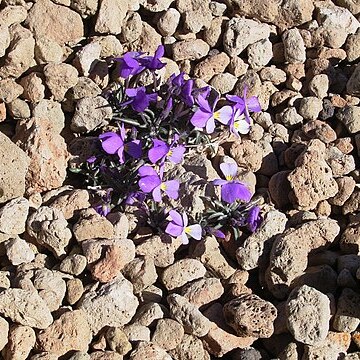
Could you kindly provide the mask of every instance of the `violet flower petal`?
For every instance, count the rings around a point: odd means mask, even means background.
[[[230,204],[237,200],[242,200],[248,202],[251,198],[251,194],[248,188],[243,184],[239,182],[229,182],[229,183],[222,186],[221,191],[221,196],[222,200]]]
[[[161,202],[162,198],[161,193],[161,184],[157,186],[153,189],[152,194],[154,201],[159,202]]]
[[[153,139],[153,146],[148,152],[148,157],[150,161],[154,164],[158,161],[164,157],[165,157],[169,150],[169,145],[167,144],[163,141],[157,139]]]
[[[185,229],[185,233],[189,235],[195,239],[198,240],[200,240],[202,236],[202,229],[200,225],[199,224],[196,224],[188,226]]]
[[[122,145],[123,147],[123,141],[122,139],[117,133],[113,132],[106,132],[100,135],[99,134],[99,139],[102,140],[101,144],[104,151],[109,154],[115,154]]]
[[[180,226],[183,226],[183,218],[181,214],[178,211],[174,210],[170,210],[169,213],[169,217],[173,223],[174,223]]]
[[[139,182],[139,186],[142,191],[146,193],[152,192],[155,188],[160,186],[161,182],[160,176],[156,175],[148,176],[146,176],[140,179]]]
[[[212,181],[214,185],[219,186],[221,186],[226,184],[229,182],[226,180],[220,179],[216,179]]]
[[[247,107],[250,111],[255,112],[260,112],[261,110],[261,106],[259,102],[258,97],[254,96],[253,96],[246,100]]]
[[[142,153],[142,148],[140,140],[134,140],[132,141],[131,141],[126,144],[125,145],[125,149],[128,154],[132,157],[136,159],[138,159],[141,157]]]
[[[179,195],[178,193],[179,189],[179,182],[176,180],[171,180],[164,182],[162,185],[162,187],[164,191],[168,197],[173,199],[177,199]]]
[[[195,127],[202,128],[206,126],[208,120],[212,117],[212,113],[205,112],[200,109],[198,109],[194,114],[190,120],[191,124],[195,126]]]
[[[157,171],[156,173],[155,169],[148,165],[143,165],[138,169],[138,173],[140,177],[149,176],[158,176]]]
[[[227,105],[214,112],[214,118],[221,123],[225,125],[228,125],[230,122],[233,116],[233,109],[231,106]]]
[[[176,224],[172,222],[169,222],[165,230],[166,233],[174,237],[176,237],[180,236],[183,232],[183,227]]]
[[[179,146],[173,148],[169,151],[167,155],[170,161],[171,161],[176,164],[178,164],[182,162],[184,153],[185,153],[186,149],[183,145],[179,145]]]
[[[215,128],[215,123],[214,118],[212,115],[208,120],[206,124],[206,132],[209,134],[213,133]]]

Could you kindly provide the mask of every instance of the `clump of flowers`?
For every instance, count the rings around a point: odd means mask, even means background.
[[[253,233],[261,223],[260,209],[253,200],[247,185],[237,180],[237,167],[236,163],[224,162],[219,165],[224,178],[214,180],[210,185],[219,189],[221,195],[219,199],[206,197],[207,210],[198,218],[189,218],[187,209],[181,207],[179,201],[181,185],[178,179],[169,177],[167,169],[182,164],[185,156],[195,148],[204,149],[202,156],[206,156],[206,150],[214,153],[218,139],[226,131],[238,137],[249,132],[252,124],[250,112],[257,112],[261,110],[257,97],[248,98],[246,86],[242,97],[229,95],[223,100],[211,86],[197,88],[192,79],[187,79],[184,73],[171,75],[166,81],[162,81],[159,72],[166,64],[161,60],[164,54],[164,47],[160,45],[153,57],[139,52],[128,52],[120,58],[114,59],[121,79],[112,89],[107,91],[105,95],[113,109],[114,116],[109,126],[97,133],[99,153],[91,157],[75,171],[83,175],[91,188],[102,192],[99,203],[94,206],[97,212],[105,216],[114,208],[124,209],[129,206],[135,206],[146,215],[149,225],[157,232],[163,235],[173,237],[181,237],[183,244],[187,244],[190,238],[199,240],[209,233],[221,238],[225,237],[225,232],[232,231],[236,239],[239,234],[239,228],[246,228]],[[153,79],[150,85],[143,84],[142,79],[145,73]]]

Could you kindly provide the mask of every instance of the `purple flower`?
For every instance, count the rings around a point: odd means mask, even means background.
[[[164,46],[160,44],[155,52],[154,56],[147,56],[139,59],[140,64],[146,68],[150,70],[155,70],[163,68],[166,64],[161,62],[160,58],[164,56]]]
[[[143,203],[146,197],[146,194],[140,191],[133,191],[135,192],[131,192],[126,199],[125,202],[128,205],[132,205],[139,204]]]
[[[122,104],[122,105],[126,105],[130,104],[134,111],[141,112],[142,112],[149,106],[150,102],[155,102],[157,99],[157,95],[156,93],[148,94],[146,92],[145,87],[140,87],[136,88],[129,88],[125,90],[126,95],[130,98],[130,99]]]
[[[155,170],[151,166],[145,165],[140,167],[138,171],[140,177],[139,184],[140,189],[145,193],[152,193],[153,198],[156,202],[160,202],[162,198],[161,194],[162,190],[169,198],[173,199],[177,199],[179,195],[178,193],[179,189],[179,182],[176,180],[171,180],[163,182],[162,180]]]
[[[183,155],[185,151],[185,147],[181,145],[174,146],[178,139],[177,135],[174,140],[170,145],[163,141],[157,139],[153,139],[153,147],[149,150],[148,155],[150,161],[154,164],[160,160],[161,163],[164,163],[166,159],[168,159],[175,164],[179,164],[183,159]]]
[[[138,52],[127,52],[123,57],[115,59],[119,64],[119,70],[120,76],[124,78],[128,78],[131,75],[135,75],[139,73],[143,70],[144,70],[144,66],[140,65],[139,62],[139,58],[142,53]]]
[[[180,213],[175,210],[171,210],[169,213],[168,220],[170,220],[165,230],[166,233],[174,237],[181,236],[183,245],[185,245],[189,243],[188,235],[197,240],[200,240],[202,235],[202,227],[198,224],[188,225],[188,217],[185,212],[181,215]]]
[[[114,189],[111,188],[107,189],[105,195],[103,196],[102,197],[101,203],[95,206],[94,207],[95,211],[99,214],[106,217],[110,212],[111,210],[110,203],[111,205],[111,194],[113,190]]]
[[[126,137],[124,125],[120,129],[120,133],[110,132],[105,132],[99,136],[103,150],[108,154],[113,154],[117,153],[121,164],[125,162],[125,156],[124,151],[134,158],[140,158],[142,153],[142,149],[141,145],[140,140],[133,140],[125,144],[125,135]]]
[[[233,163],[220,163],[220,168],[226,179],[227,180],[218,179],[214,180],[212,184],[221,186],[221,196],[222,200],[230,204],[239,199],[248,202],[251,198],[251,194],[249,190],[246,185],[238,181],[234,181],[233,179],[237,174],[237,165]]]
[[[215,100],[211,107],[209,103],[204,96],[204,94],[200,94],[197,98],[197,102],[199,107],[190,120],[190,121],[195,127],[204,128],[205,126],[207,134],[211,134],[215,128],[215,119],[224,124],[228,124],[231,120],[233,113],[231,106],[225,106],[215,112],[215,107],[217,103],[218,99]]]
[[[88,162],[86,163],[92,164],[96,161],[97,157],[94,155],[90,157],[86,160]]]
[[[262,218],[260,214],[260,210],[259,206],[254,206],[249,210],[247,220],[248,226],[251,232],[255,232],[257,228],[261,225],[262,219]]]
[[[186,105],[190,107],[194,105],[194,98],[192,94],[193,90],[193,87],[194,81],[191,79],[187,80],[187,82],[186,80],[181,89],[180,96]]]
[[[243,97],[241,97],[234,95],[227,95],[226,98],[232,102],[234,102],[237,109],[239,109],[241,114],[244,114],[245,118],[248,122],[249,124],[253,123],[249,113],[249,110],[253,112],[259,112],[261,111],[261,107],[257,97],[253,96],[249,98],[247,98],[247,90],[249,89],[245,85],[243,93]]]

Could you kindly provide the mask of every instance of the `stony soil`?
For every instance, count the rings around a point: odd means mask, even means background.
[[[269,0],[265,2],[253,0],[38,0],[1,0],[0,17],[0,348],[4,360],[103,359],[159,360],[258,359],[360,359],[360,191],[359,187],[360,123],[360,3],[356,0]],[[113,213],[105,219],[94,212],[88,190],[77,188],[67,172],[68,161],[75,163],[91,152],[91,141],[80,137],[107,123],[112,115],[101,94],[116,77],[111,58],[130,50],[154,52],[160,42],[165,45],[167,66],[161,75],[165,78],[180,69],[210,84],[222,94],[230,92],[241,95],[245,84],[250,85],[250,95],[258,95],[264,112],[254,115],[255,123],[250,134],[239,141],[220,147],[218,156],[232,156],[242,168],[241,178],[248,182],[254,192],[264,196],[262,207],[264,222],[260,230],[252,235],[244,233],[240,241],[219,242],[211,237],[184,248],[179,241],[167,244],[141,226],[141,219],[130,213]],[[218,177],[216,159],[196,158],[183,165],[187,176]],[[195,185],[189,195],[196,200],[199,195]],[[194,202],[192,211],[201,211],[201,202]]]

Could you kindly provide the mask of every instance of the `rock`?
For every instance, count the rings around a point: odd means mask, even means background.
[[[336,179],[337,184],[339,189],[337,194],[332,198],[329,199],[330,204],[338,206],[342,206],[349,198],[353,192],[355,188],[355,184],[356,184],[355,180],[351,177],[344,176]]]
[[[73,275],[77,276],[81,274],[85,269],[87,265],[87,261],[85,256],[78,254],[72,254],[63,259],[59,267],[60,271]]]
[[[210,0],[199,1],[189,0],[178,0],[176,4],[178,9],[182,16],[184,20],[184,27],[188,32],[196,34],[204,28],[209,28],[211,23],[212,17],[211,11],[209,7]]]
[[[210,328],[210,321],[200,312],[196,306],[191,304],[183,297],[177,294],[171,294],[166,298],[169,304],[171,316],[181,324],[183,325],[185,332],[199,337],[205,336],[208,332]]]
[[[66,290],[66,283],[62,278],[60,273],[44,268],[35,271],[33,281],[34,287],[38,290],[41,297],[46,303],[50,311],[54,311],[59,309],[65,296]]]
[[[322,101],[316,97],[307,97],[301,99],[300,102],[299,110],[298,110],[300,115],[307,120],[316,120],[319,114],[322,109]]]
[[[84,33],[82,20],[79,14],[68,8],[60,5],[55,4],[49,0],[41,0],[34,5],[30,10],[27,18],[26,23],[34,34],[36,38],[45,38],[56,41],[59,45],[63,45],[66,43],[75,43],[83,37]]]
[[[34,58],[34,51],[35,41],[31,32],[27,29],[23,27],[19,24],[14,24],[9,28],[10,34],[10,45],[3,65],[0,70],[0,76],[4,78],[9,77],[19,77],[25,72],[29,69],[33,62]]]
[[[110,327],[107,331],[105,335],[107,343],[109,344],[110,349],[122,355],[125,355],[132,350],[132,346],[123,330],[119,329],[121,328]]]
[[[296,168],[289,174],[288,179],[293,190],[296,204],[304,210],[310,210],[315,208],[319,201],[327,199],[336,195],[338,188],[336,181],[333,179],[331,169],[324,160],[325,150],[325,145],[317,139],[311,140],[307,148],[296,160]]]
[[[161,34],[157,33],[155,29],[146,22],[142,22],[142,27],[140,37],[135,41],[131,44],[131,47],[132,51],[139,51],[139,50],[153,54],[161,43],[162,41]]]
[[[57,102],[50,100],[43,99],[36,104],[33,109],[33,117],[40,119],[48,119],[51,125],[54,132],[59,133],[62,131],[65,125],[65,117],[63,112],[61,108],[61,104]]]
[[[283,299],[289,292],[289,288],[295,279],[304,273],[307,266],[309,253],[318,249],[322,249],[331,244],[340,231],[339,226],[336,221],[329,219],[323,219],[306,222],[296,229],[289,229],[282,234],[277,236],[273,244],[270,256],[270,264],[265,275],[267,285],[274,296]]]
[[[96,96],[95,98],[89,97],[85,97],[81,99],[77,102],[75,113],[72,119],[71,123],[71,127],[72,131],[76,132],[83,133],[89,132],[99,127],[106,125],[112,117],[112,109],[109,105],[108,101],[104,98],[100,96]]]
[[[90,291],[84,295],[80,303],[79,308],[85,311],[91,329],[94,334],[96,334],[105,326],[109,326],[120,327],[129,322],[135,313],[138,306],[138,300],[133,294],[133,285],[120,274],[117,278],[110,282],[101,286],[97,291],[94,290]]]
[[[25,231],[25,225],[29,210],[29,201],[25,198],[19,197],[12,200],[5,205],[0,209],[0,232],[8,234],[16,235],[21,234]],[[16,214],[16,217],[13,215]]]
[[[248,45],[253,44],[261,40],[267,39],[270,34],[270,27],[266,24],[260,24],[253,20],[242,18],[231,18],[226,25],[226,30],[225,28],[223,43],[225,51],[229,56],[234,56],[239,55],[242,51],[246,49]]]
[[[219,303],[215,303],[205,310],[204,314],[211,322],[211,327],[207,335],[202,339],[204,346],[208,351],[211,354],[217,357],[222,357],[229,352],[237,348],[247,348],[254,342],[256,338],[250,337],[237,336],[232,333],[233,331],[230,326],[226,322],[223,313],[223,306]]]
[[[286,74],[283,70],[279,69],[274,66],[269,66],[271,67],[266,67],[262,69],[261,69],[259,74],[262,81],[270,81],[275,85],[280,85],[280,84],[285,82],[286,80]]]
[[[10,33],[8,28],[9,27],[4,24],[0,25],[0,57],[2,57],[5,55],[6,51],[10,44]]]
[[[248,55],[248,61],[250,66],[254,69],[262,68],[268,64],[272,58],[273,54],[272,50],[272,46],[271,42],[267,39],[265,39],[257,42],[253,44],[250,44],[247,49]]]
[[[212,19],[212,20],[209,27],[204,29],[203,34],[203,38],[206,43],[212,48],[217,47],[221,44],[222,40],[223,30],[223,26],[225,22],[224,18],[222,17],[216,17]]]
[[[0,132],[0,166],[2,170],[0,174],[0,203],[3,203],[14,198],[23,196],[25,189],[25,176],[28,170],[30,159],[25,152],[11,141],[7,136]],[[16,178],[17,182],[14,182],[14,178]]]
[[[327,296],[318,291],[313,288],[304,285],[301,287],[297,288],[292,291],[286,303],[287,321],[287,325],[289,330],[296,340],[305,344],[313,345],[325,339],[329,331],[330,311],[330,302]]]
[[[80,211],[80,218],[73,227],[73,232],[77,241],[81,242],[85,240],[97,238],[106,238],[104,239],[112,238],[114,233],[113,226],[106,218],[102,216],[97,213],[92,209]]]
[[[45,329],[52,323],[53,319],[49,309],[43,299],[39,296],[37,292],[14,288],[3,290],[0,294],[0,313],[4,316],[10,318],[12,321],[25,326],[33,327],[39,329]]]
[[[131,324],[129,325],[125,325],[123,329],[127,337],[130,342],[136,342],[143,341],[150,342],[150,331],[148,327],[136,324]]]
[[[145,9],[150,11],[151,12],[155,12],[155,13],[164,11],[169,9],[170,5],[171,4],[173,0],[145,0],[143,4],[142,5]]]
[[[202,61],[197,64],[194,69],[194,76],[201,78],[205,81],[209,81],[213,76],[218,74],[222,74],[230,61],[229,57],[224,53],[223,52],[210,56],[206,58]]]
[[[179,24],[180,20],[180,14],[176,9],[172,8],[171,8],[163,12],[165,13],[161,15],[157,24],[157,27],[159,31],[162,36],[170,36],[174,34]]]
[[[12,265],[19,265],[24,263],[28,263],[34,260],[35,256],[33,251],[29,245],[26,241],[19,238],[14,238],[6,241],[5,244],[6,254],[8,258]]]
[[[49,120],[33,118],[30,120],[22,121],[18,123],[15,136],[12,140],[22,148],[31,159],[29,169],[26,175],[27,193],[31,194],[48,190],[61,186],[66,176],[68,154],[66,145],[63,137],[54,132],[53,128]]]
[[[222,73],[224,74],[219,74],[214,76],[210,81],[210,85],[218,91],[221,95],[229,93],[232,91],[238,79],[233,75],[229,73]]]
[[[133,42],[139,39],[141,35],[143,27],[143,22],[142,24],[141,16],[136,12],[128,12],[128,13],[123,23],[121,35],[120,33],[120,39],[124,42],[132,43]]]
[[[135,316],[132,320],[132,324],[140,325],[148,327],[153,327],[157,321],[158,320],[168,316],[168,311],[165,307],[164,305],[157,303],[153,302],[149,302],[141,306],[138,310]]]
[[[183,338],[184,334],[184,330],[183,326],[176,321],[171,319],[165,318],[167,319],[160,319],[157,323],[156,327],[152,336],[151,341],[166,351],[175,349],[181,342]]]
[[[360,107],[358,106],[354,106],[350,105],[344,107],[337,112],[336,117],[344,124],[348,131],[352,134],[356,133],[360,131],[360,123],[359,119],[360,113]]]
[[[126,265],[123,271],[123,275],[130,280],[134,287],[134,293],[138,293],[142,291],[149,286],[155,283],[157,279],[157,275],[155,266],[153,258],[145,256],[141,258],[136,258],[132,261]]]
[[[52,62],[57,63],[62,62],[63,56],[63,50],[60,44],[53,38],[48,38],[46,33],[43,37],[36,39],[35,47],[34,51],[35,59],[38,64],[44,64]]]
[[[80,310],[75,310],[66,312],[60,316],[56,321],[45,330],[40,332],[37,337],[40,349],[59,356],[66,354],[67,352],[76,350],[85,352],[88,350],[88,346],[91,341],[92,337],[91,331],[85,315],[84,311]]]
[[[78,80],[78,73],[76,69],[72,66],[68,64],[63,63],[59,64],[52,63],[44,66],[44,72],[46,84],[49,88],[53,96],[55,101],[62,101],[64,98],[66,93],[69,89],[77,84]]]
[[[205,278],[196,280],[184,286],[181,290],[181,295],[185,297],[190,303],[195,305],[198,307],[208,304],[220,298],[224,292],[224,289],[222,285],[220,280],[216,278]]]
[[[67,227],[68,224],[61,211],[44,206],[42,206],[35,212],[28,217],[27,224],[27,231],[31,237],[35,238],[37,243],[44,246],[49,249],[58,257],[66,253],[64,249],[67,246],[72,236],[71,230]]]
[[[136,349],[132,352],[131,353],[129,359],[132,360],[141,360],[145,359],[162,360],[171,360],[172,358],[166,352],[166,351],[161,348],[155,344],[154,344],[150,342],[141,342]]]
[[[286,215],[276,210],[272,210],[267,212],[260,228],[246,239],[243,245],[236,250],[236,259],[243,270],[252,270],[259,266],[259,261],[269,254],[269,248],[274,240],[276,235],[282,233],[285,229],[287,219]]]
[[[327,75],[325,74],[320,74],[314,76],[309,83],[309,88],[310,94],[321,99],[327,96],[327,94],[329,87],[329,79]]]
[[[203,346],[202,341],[196,337],[192,335],[184,334],[181,344],[177,346],[174,350],[169,351],[169,355],[170,353],[173,359],[185,359],[198,360],[209,359],[206,356],[207,353]]]
[[[29,355],[34,346],[36,341],[36,337],[35,332],[31,327],[27,326],[18,325],[14,325],[10,328],[9,335],[9,340],[4,350],[4,360],[15,360],[26,359]]]
[[[359,23],[349,10],[342,7],[336,6],[328,1],[316,3],[317,13],[317,20],[320,25],[324,28],[330,30],[339,31],[343,31],[347,34],[354,34],[359,27]],[[341,47],[341,43],[339,47]]]
[[[327,144],[335,141],[337,137],[336,133],[331,127],[331,126],[326,123],[319,120],[309,120],[302,128],[302,130],[307,137],[310,138],[316,138]],[[336,153],[336,151],[340,152],[344,157],[346,155],[342,154],[340,150],[334,147],[335,151]],[[329,155],[332,151],[328,150],[328,160],[330,156]],[[336,175],[334,172],[334,177],[339,175]],[[332,167],[329,163],[328,161],[328,164]]]
[[[230,63],[228,67],[229,72],[234,75],[238,77],[245,74],[248,68],[248,66],[240,57],[236,56],[231,58]]]
[[[98,7],[99,3],[98,0],[72,0],[70,4],[70,7],[74,10],[81,15],[81,17],[85,19],[96,14]]]
[[[347,59],[350,62],[358,60],[360,57],[360,48],[359,44],[360,38],[360,33],[357,33],[353,35],[349,35],[344,46],[346,51]]]
[[[165,269],[164,270],[161,277],[161,281],[168,290],[172,290],[182,286],[192,281],[200,278],[204,276],[206,272],[204,265],[198,260],[194,259],[183,259],[176,262]]]
[[[67,291],[66,298],[67,302],[71,305],[74,305],[82,296],[84,292],[84,288],[82,283],[80,279],[74,278],[76,279],[71,279],[67,281]]]
[[[10,103],[20,96],[22,94],[23,90],[22,86],[16,83],[15,80],[11,79],[3,79],[5,80],[0,80],[0,101],[4,102],[5,103]]]
[[[302,123],[303,122],[303,118],[297,111],[295,107],[287,107],[287,108],[277,115],[277,117],[281,122],[283,124],[287,127],[291,128]]]
[[[7,344],[8,340],[9,325],[8,323],[4,318],[0,317],[0,330],[2,335],[0,337],[0,350],[2,350],[5,346]]]
[[[198,258],[204,265],[207,270],[212,273],[217,277],[221,279],[227,279],[235,272],[235,268],[230,265],[228,261],[225,257],[220,250],[219,244],[215,237],[206,237],[204,241],[197,243],[191,256]]]
[[[117,57],[123,54],[123,47],[120,41],[116,37],[112,35],[107,35],[109,36],[101,36],[93,38],[91,44],[96,44],[100,45],[100,58]],[[84,79],[88,79],[85,76]],[[96,58],[93,60],[97,60]]]
[[[12,102],[8,104],[8,109],[9,115],[13,117],[15,119],[23,119],[30,118],[31,114],[29,106],[26,101],[22,100],[18,98],[19,99],[16,99]]]
[[[302,37],[298,29],[294,27],[294,29],[287,30],[283,33],[282,38],[284,45],[284,53],[286,61],[290,63],[304,63],[306,59],[306,55],[304,42]]]
[[[96,351],[90,354],[90,360],[123,360],[123,356],[115,352],[111,351]]]
[[[342,211],[344,215],[355,212],[358,212],[360,208],[360,190],[359,192],[356,188],[349,198],[345,203],[342,209]]]
[[[360,295],[351,289],[345,288],[342,292],[340,296],[338,301],[336,313],[334,317],[333,324],[333,328],[337,331],[342,331],[351,332],[355,331],[358,326],[360,322],[360,318],[359,309],[357,305],[360,299]]]
[[[75,66],[81,75],[88,76],[93,69],[97,62],[100,57],[101,51],[101,44],[93,42],[86,45],[78,51],[73,62],[73,66]]]
[[[153,236],[146,240],[136,247],[136,256],[148,256],[154,259],[155,266],[158,267],[164,268],[174,263],[174,255],[176,250],[181,246],[182,242],[180,237],[175,239],[170,243],[163,242],[159,236]]]
[[[343,253],[352,254],[359,254],[360,250],[359,245],[360,247],[360,242],[359,244],[360,239],[359,235],[360,231],[360,224],[352,224],[354,225],[349,225],[344,231],[341,236],[340,243],[340,249],[341,249]]]
[[[191,39],[189,40],[185,40],[174,43],[172,47],[173,58],[175,61],[188,60],[197,60],[202,58],[206,56],[210,49],[209,45],[201,39]]]
[[[92,80],[90,78],[84,77],[79,77],[78,82],[74,87],[70,89],[68,93],[70,98],[75,101],[87,97],[91,98],[95,98],[96,96],[101,94],[101,90],[99,86]]]
[[[341,152],[337,147],[332,147],[328,149],[327,154],[326,160],[329,166],[330,166],[334,177],[338,177],[346,175],[353,171],[356,167],[354,157],[351,155],[346,155]]]
[[[256,142],[250,141],[252,140],[243,139],[241,143],[239,142],[234,142],[230,149],[230,155],[236,162],[240,167],[252,172],[256,172],[261,168],[263,157],[263,152],[261,146]]]
[[[244,294],[236,298],[225,304],[223,310],[226,322],[234,329],[239,336],[253,336],[259,338],[269,338],[274,332],[273,323],[277,315],[277,309],[269,302],[265,301],[256,295],[252,294]]]

